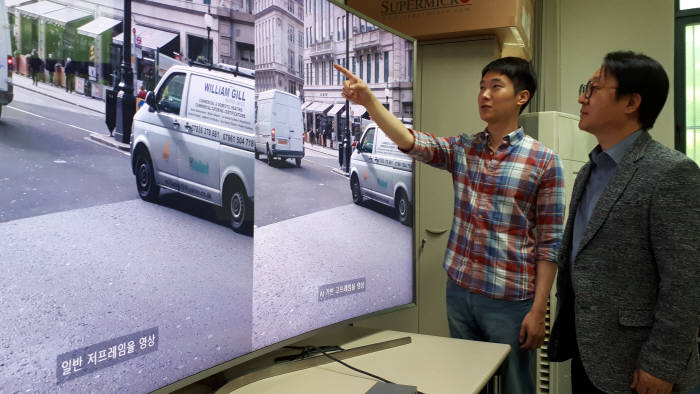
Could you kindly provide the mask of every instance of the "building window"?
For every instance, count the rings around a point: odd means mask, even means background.
[[[333,85],[333,78],[334,70],[333,63],[331,60],[329,63],[329,85]]]
[[[237,43],[237,49],[241,60],[253,63],[255,62],[254,53],[254,46],[249,44],[241,43]]]
[[[366,78],[367,83],[371,83],[371,55],[368,54],[367,57],[367,80]]]
[[[374,58],[375,64],[375,83],[378,83],[379,81],[379,53],[375,53],[375,60]]]
[[[299,76],[302,77],[303,77],[303,57],[300,55],[298,59],[299,63]]]
[[[407,62],[408,68],[407,66],[408,72],[408,81],[411,82],[413,81],[413,52],[410,48],[407,52]]]
[[[340,41],[340,17],[337,17],[336,20],[336,37],[337,41]]]
[[[293,43],[294,41],[294,29],[292,25],[290,24],[288,27],[288,40]]]
[[[346,16],[342,16],[342,37],[344,41],[346,38],[346,33],[347,35],[346,28]]]
[[[352,56],[352,73],[355,74],[356,72],[356,61],[355,56]]]
[[[386,83],[388,82],[389,74],[389,53],[390,52],[386,51],[384,53],[384,82]]]
[[[293,74],[295,71],[295,66],[294,68],[295,62],[295,54],[293,51],[289,51],[288,70],[288,72]]]
[[[303,34],[300,30],[300,32],[298,32],[298,46],[301,48],[303,45]]]
[[[359,75],[360,79],[364,79],[363,76],[363,56],[361,56],[363,55],[359,56]]]
[[[325,62],[322,62],[321,66],[322,70],[322,84],[325,85],[326,85],[327,80],[326,77],[326,71]]]
[[[294,12],[294,0],[288,0],[287,7],[288,10],[293,16]]]

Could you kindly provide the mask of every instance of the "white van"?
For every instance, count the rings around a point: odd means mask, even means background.
[[[13,99],[13,85],[11,79],[11,74],[10,69],[12,61],[12,52],[10,36],[10,28],[8,15],[4,0],[0,0],[0,117],[2,114],[2,107],[9,104]]]
[[[272,161],[277,158],[281,159],[294,158],[297,167],[301,167],[301,161],[305,154],[303,139],[303,118],[300,99],[292,94],[275,89],[259,92],[257,103],[255,159],[257,159],[261,153],[266,155],[268,164],[272,165]]]
[[[350,184],[353,200],[357,204],[361,204],[364,199],[370,199],[389,206],[395,208],[397,217],[401,223],[410,226],[412,222],[412,181],[413,163],[412,158],[398,150],[397,145],[387,137],[383,131],[374,123],[370,123],[365,129],[356,147],[351,156],[350,165]]]
[[[146,102],[135,115],[131,139],[132,170],[136,177],[137,188],[141,198],[151,201],[156,200],[162,187],[223,207],[234,231],[250,234],[253,226],[254,178],[254,106],[255,94],[254,71],[241,69],[237,74],[203,67],[174,66],[167,71],[154,91],[147,94]]]

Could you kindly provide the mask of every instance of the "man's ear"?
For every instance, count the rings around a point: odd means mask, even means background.
[[[639,110],[639,108],[641,104],[642,99],[640,94],[638,93],[634,93],[629,95],[625,98],[626,101],[624,111],[627,114],[631,114]]]
[[[522,90],[517,94],[516,99],[516,103],[522,107],[527,104],[531,96],[530,92],[527,90]]]

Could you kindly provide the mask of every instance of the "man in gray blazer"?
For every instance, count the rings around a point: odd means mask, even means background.
[[[653,140],[648,132],[662,108],[668,93],[668,77],[659,63],[646,56],[629,52],[608,53],[601,67],[586,84],[581,85],[578,100],[581,105],[579,128],[596,136],[599,144],[590,154],[590,161],[582,167],[576,178],[560,255],[557,285],[558,309],[549,344],[549,356],[552,361],[572,360],[572,384],[574,393],[623,392],[652,393],[687,392],[700,382],[700,366],[696,341],[700,318],[700,169],[688,157]]]

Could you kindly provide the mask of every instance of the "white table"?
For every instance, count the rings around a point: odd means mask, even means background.
[[[412,343],[346,359],[346,363],[399,384],[417,386],[419,390],[427,394],[444,393],[478,393],[495,373],[510,351],[510,345],[472,341],[393,331],[381,331],[353,328],[366,331],[366,336],[344,342],[341,346],[346,349],[378,342],[410,336]],[[352,370],[336,362],[331,363],[263,379],[234,390],[230,384],[217,391],[217,394],[312,393],[364,393],[376,383],[375,379]]]

